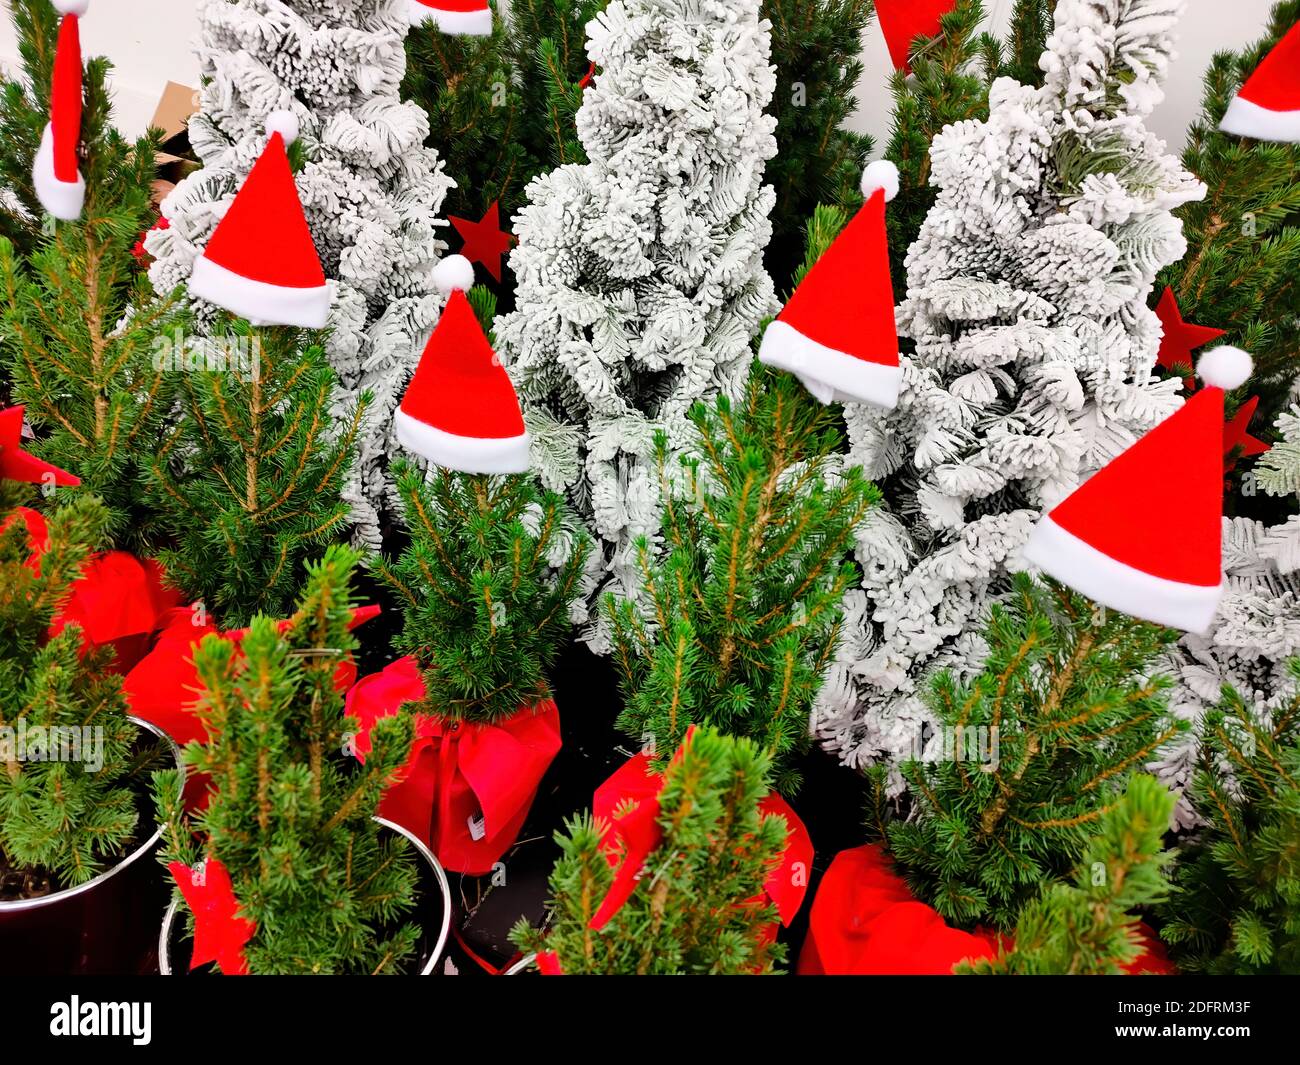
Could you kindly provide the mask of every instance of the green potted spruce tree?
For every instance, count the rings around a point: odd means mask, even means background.
[[[570,632],[590,541],[557,493],[543,490],[530,469],[529,440],[511,381],[493,353],[482,320],[491,320],[493,298],[482,289],[471,289],[474,268],[460,255],[441,262],[435,275],[450,297],[396,415],[398,439],[423,462],[400,460],[391,467],[409,541],[400,553],[377,561],[375,571],[399,604],[403,625],[393,644],[402,657],[358,682],[348,696],[349,710],[362,727],[357,754],[366,758],[366,728],[400,711],[415,715],[417,736],[403,778],[387,791],[380,812],[424,840],[449,872],[492,879],[467,888],[467,896],[502,886],[497,874],[508,860],[514,870],[529,858],[515,847],[542,781],[562,747],[561,716],[547,674]],[[501,947],[508,925],[485,932],[484,949]],[[482,939],[467,928],[465,939]]]
[[[800,959],[800,972],[859,975],[946,975],[965,959],[981,972],[1168,972],[1168,963],[1149,929],[1139,926],[1140,910],[1161,902],[1166,894],[1159,852],[1171,805],[1163,788],[1148,778],[1132,783],[1159,749],[1186,726],[1169,712],[1157,661],[1175,636],[1171,631],[1098,606],[1062,585],[1019,574],[1005,600],[992,608],[984,636],[989,650],[982,671],[967,680],[941,671],[928,692],[934,724],[900,768],[908,790],[909,812],[901,817],[891,796],[893,767],[881,764],[869,769],[868,844],[842,852],[831,864],[813,905],[810,934]],[[1098,884],[1086,880],[1100,868],[1110,871]],[[1087,928],[1074,920],[1081,912],[1090,916]]]
[[[148,927],[157,917],[150,904],[161,902],[147,857],[160,840],[147,798],[149,775],[175,756],[169,744],[130,717],[111,648],[87,642],[80,624],[63,616],[86,562],[108,535],[109,509],[89,493],[50,505],[44,515],[21,505],[32,492],[24,480],[38,480],[51,487],[76,484],[75,479],[25,453],[20,446],[21,407],[0,412],[0,972],[105,973],[133,971],[145,962],[151,945]]]
[[[611,823],[588,812],[572,819],[555,838],[562,851],[550,879],[551,898],[547,920],[540,930],[521,920],[511,938],[527,956],[515,969],[553,975],[722,975],[769,974],[779,971],[787,954],[773,933],[779,910],[763,888],[782,863],[789,832],[785,819],[761,809],[771,785],[772,755],[754,740],[726,736],[709,727],[693,728],[668,766],[656,800]]]
[[[166,830],[164,862],[177,887],[158,944],[163,974],[205,969],[223,974],[388,974],[433,972],[450,932],[450,895],[445,875],[431,854],[409,832],[374,817],[383,792],[399,774],[411,746],[412,722],[407,715],[392,715],[369,728],[369,751],[363,765],[350,755],[357,725],[347,717],[339,674],[349,669],[356,642],[349,629],[354,615],[352,581],[359,557],[352,549],[335,546],[307,568],[306,583],[292,616],[280,622],[259,615],[238,644],[212,634],[194,652],[201,692],[197,708],[206,738],[189,743],[182,754],[186,766],[207,779],[206,795],[199,809],[187,810],[183,797],[184,773],[170,770],[155,777],[155,799]]]

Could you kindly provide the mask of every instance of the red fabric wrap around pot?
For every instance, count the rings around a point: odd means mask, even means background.
[[[404,777],[388,789],[378,813],[426,841],[446,870],[471,875],[489,874],[518,836],[545,773],[562,745],[558,710],[555,702],[549,699],[493,724],[455,722],[423,714],[417,716],[415,739]],[[422,701],[427,693],[416,660],[409,655],[360,680],[347,695],[347,711],[361,726],[353,746],[359,760],[370,750],[369,729],[379,719],[396,713],[404,703]]]
[[[626,845],[625,856],[609,892],[591,923],[593,930],[602,928],[632,895],[646,859],[663,838],[658,822],[659,808],[658,796],[663,784],[663,776],[652,769],[651,757],[641,753],[628,761],[597,789],[593,802],[593,815],[607,826],[603,847],[612,866],[618,864],[621,839]],[[788,837],[781,864],[770,874],[764,885],[764,894],[776,907],[782,924],[788,926],[798,912],[805,894],[814,851],[810,836],[802,821],[784,799],[773,791],[759,805],[761,814],[782,816],[787,823]],[[621,807],[626,811],[620,818],[614,815]]]
[[[827,870],[813,902],[808,933],[797,966],[798,975],[947,975],[962,961],[995,957],[1004,946],[1009,950],[1014,940],[983,928],[970,933],[950,927],[934,909],[916,899],[882,846],[876,843],[839,852]],[[1147,926],[1138,925],[1144,952],[1124,969],[1128,974],[1174,974],[1164,949]]]
[[[71,586],[69,599],[54,618],[48,635],[57,636],[68,623],[76,623],[83,631],[83,645],[98,647],[112,646],[116,653],[112,672],[126,673],[143,658],[154,635],[164,623],[169,612],[179,604],[181,594],[164,586],[162,568],[152,560],[141,560],[126,552],[112,551],[93,555],[83,565],[81,575]],[[34,551],[30,564],[38,573],[40,557],[49,547],[48,526],[43,514],[21,506],[0,525],[0,529],[7,528],[16,517],[26,526]]]
[[[201,689],[193,656],[195,648],[208,635],[213,634],[239,645],[248,629],[220,631],[210,620],[201,621],[192,607],[178,607],[165,613],[158,638],[152,649],[124,678],[124,687],[132,714],[157,726],[181,746],[194,741],[206,742],[208,735],[195,711]],[[335,676],[336,690],[346,691],[356,679],[356,664],[349,656],[339,663]],[[355,608],[350,626],[354,628],[378,615],[379,606]],[[286,618],[278,623],[282,632],[292,623]]]

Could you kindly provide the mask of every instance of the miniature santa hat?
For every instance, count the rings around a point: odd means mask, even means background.
[[[896,70],[908,70],[911,44],[918,37],[933,37],[939,34],[941,27],[940,17],[955,8],[956,0],[876,0],[876,9],[882,32],[885,37],[891,59]]]
[[[1297,23],[1263,60],[1232,100],[1220,124],[1220,129],[1227,133],[1261,140],[1294,143],[1300,142],[1300,23]]]
[[[896,404],[901,380],[893,294],[886,243],[885,204],[898,193],[899,175],[893,163],[881,160],[868,165],[862,177],[862,190],[867,201],[826,251],[810,269],[775,321],[766,328],[758,356],[763,363],[793,372],[819,401],[863,402],[890,409]]]
[[[83,210],[86,186],[79,168],[79,150],[82,134],[83,72],[78,19],[88,10],[89,0],[53,0],[53,6],[63,16],[57,42],[50,96],[50,120],[44,130],[33,168],[33,183],[39,201],[48,213],[60,220],[69,221],[79,218]]]
[[[475,279],[471,262],[459,254],[444,258],[434,270],[435,285],[450,296],[395,416],[396,436],[404,447],[441,466],[470,473],[493,474],[523,473],[529,468],[529,439],[513,385],[490,346],[465,295]]]
[[[1196,633],[1204,633],[1212,623],[1223,589],[1221,550],[1223,474],[1224,392],[1242,385],[1251,372],[1251,356],[1236,347],[1218,347],[1203,356],[1196,371],[1208,386],[1094,475],[1038,522],[1023,552],[1026,559],[1050,575],[1101,604],[1140,618]]]
[[[324,329],[330,307],[330,291],[306,220],[287,155],[287,145],[298,137],[298,121],[291,112],[275,112],[266,119],[270,140],[194,265],[190,292],[256,324]]]
[[[411,24],[418,27],[433,22],[440,32],[451,35],[472,35],[477,36],[490,35],[492,31],[492,13],[487,0],[406,0]]]

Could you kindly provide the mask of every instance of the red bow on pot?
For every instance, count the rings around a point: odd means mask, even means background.
[[[950,927],[934,909],[916,899],[881,845],[873,844],[842,851],[833,860],[820,885],[812,906],[809,929],[798,963],[798,975],[947,975],[962,961],[996,956],[1001,949],[1010,947],[1014,940],[983,928],[970,933]],[[1131,974],[1170,974],[1175,972],[1162,947],[1145,925],[1140,926],[1144,952],[1124,969]]]
[[[194,741],[205,742],[209,736],[195,711],[201,689],[193,659],[193,650],[208,634],[215,634],[238,645],[248,629],[220,631],[206,616],[190,606],[167,611],[157,640],[152,649],[126,676],[123,685],[132,713],[162,729],[180,746]],[[347,689],[357,677],[355,664],[350,656],[340,662],[335,675],[335,686],[340,692]],[[355,608],[350,626],[354,628],[378,615],[379,606]],[[282,631],[291,624],[287,619],[279,622]]]
[[[378,812],[426,841],[446,870],[473,875],[489,874],[517,837],[545,773],[562,745],[557,704],[548,699],[495,724],[464,723],[422,714],[417,717],[415,739],[404,777],[388,789]],[[404,703],[424,701],[426,690],[415,659],[408,656],[359,681],[347,695],[347,712],[361,727],[352,747],[360,760],[370,750],[369,729],[377,719],[395,714]]]
[[[662,840],[662,831],[658,822],[659,810],[658,796],[663,784],[663,775],[654,771],[649,755],[638,754],[618,770],[594,793],[593,815],[608,826],[602,845],[612,866],[618,864],[620,851],[625,855],[607,895],[591,923],[592,930],[600,930],[632,895],[646,859]],[[760,813],[784,817],[789,835],[780,866],[773,870],[764,884],[764,893],[776,907],[782,925],[788,926],[802,905],[814,852],[810,836],[802,821],[782,798],[773,791],[759,805]],[[623,816],[614,816],[622,808]],[[775,937],[775,925],[769,931]]]
[[[51,637],[61,632],[68,623],[76,623],[82,629],[84,646],[112,646],[117,653],[112,672],[126,673],[140,661],[169,611],[179,604],[181,594],[164,586],[162,568],[152,560],[141,560],[126,552],[112,551],[91,556],[83,566],[81,575],[71,586],[69,599],[55,617],[49,632]],[[16,518],[25,524],[33,547],[32,568],[39,571],[40,557],[49,547],[48,526],[43,514],[21,506],[0,527],[2,531]]]

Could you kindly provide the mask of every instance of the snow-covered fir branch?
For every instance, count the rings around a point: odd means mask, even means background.
[[[653,474],[653,434],[663,428],[679,450],[693,438],[686,414],[696,401],[741,390],[750,364],[752,336],[778,305],[761,257],[771,233],[772,190],[763,184],[764,163],[775,154],[774,119],[764,114],[775,84],[767,22],[759,18],[759,0],[616,0],[588,26],[588,53],[599,71],[576,119],[588,164],[563,166],[531,183],[514,227],[520,241],[510,260],[517,279],[516,310],[495,322],[499,352],[516,381],[535,442],[535,461],[548,487],[566,492],[604,549],[593,553],[593,585],[627,595],[641,594],[632,543],[638,536],[657,537],[660,506]],[[595,610],[587,637],[598,650],[606,646],[606,628]]]
[[[939,195],[907,257],[908,292],[897,313],[900,335],[912,341],[898,408],[889,414],[858,406],[845,409],[853,459],[881,484],[890,506],[874,513],[861,531],[857,552],[865,580],[848,598],[845,636],[817,710],[814,726],[824,745],[852,765],[909,755],[929,738],[931,718],[922,698],[935,671],[951,667],[962,679],[979,669],[985,652],[981,634],[990,605],[1021,565],[1020,551],[1038,515],[1179,405],[1178,383],[1152,377],[1161,327],[1146,305],[1156,273],[1186,251],[1180,223],[1170,211],[1205,190],[1143,125],[1161,93],[1183,0],[1061,0],[1041,65],[1047,76],[1041,90],[1001,78],[991,87],[989,119],[947,126],[932,142],[932,181]]]

